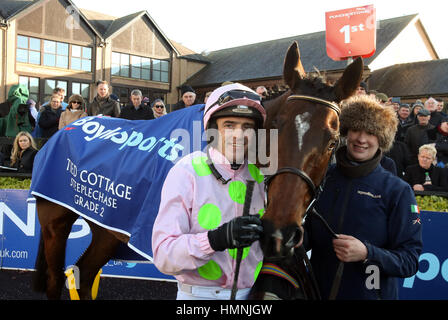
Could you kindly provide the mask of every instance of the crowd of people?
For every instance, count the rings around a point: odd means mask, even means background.
[[[150,120],[159,118],[167,114],[166,106],[163,100],[158,98],[151,102],[148,97],[143,97],[142,92],[137,89],[131,90],[129,105],[121,106],[118,97],[111,92],[111,88],[108,82],[100,80],[96,84],[96,95],[89,104],[80,94],[72,94],[68,99],[68,103],[64,102],[66,93],[63,88],[55,88],[47,101],[38,107],[34,100],[28,98],[29,94],[27,88],[21,85],[13,86],[10,90],[8,97],[9,112],[6,117],[0,119],[0,135],[15,139],[13,145],[2,145],[0,152],[0,166],[4,166],[3,171],[13,169],[20,173],[31,173],[35,154],[37,153],[36,138],[42,138],[47,139],[66,126],[76,120],[83,117],[100,115],[131,120]],[[28,143],[18,143],[26,139]],[[191,105],[187,104],[183,107]]]
[[[429,191],[448,192],[448,116],[443,100],[430,97],[423,103],[420,99],[412,103],[402,102],[400,97],[388,97],[384,93],[380,93],[374,90],[369,91],[366,83],[362,82],[357,91],[356,95],[372,95],[383,107],[391,107],[396,113],[398,121],[397,132],[391,149],[384,155],[393,160],[394,166],[390,170],[410,184],[414,191]]]

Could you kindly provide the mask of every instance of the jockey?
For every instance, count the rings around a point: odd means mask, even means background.
[[[266,117],[266,113],[260,102],[260,97],[248,87],[236,83],[221,87],[212,92],[205,106],[204,115],[204,125],[208,140],[207,150],[194,152],[181,159],[169,172],[163,186],[159,211],[154,224],[152,242],[154,263],[161,272],[175,276],[178,281],[178,290],[177,299],[188,300],[219,299],[229,299],[234,279],[237,248],[244,248],[237,285],[238,289],[236,299],[246,299],[262,265],[263,255],[258,240],[263,232],[259,215],[264,211],[264,189],[263,176],[257,167],[248,160],[249,151],[256,142],[255,131],[263,126]],[[255,180],[249,215],[243,216],[247,180]]]

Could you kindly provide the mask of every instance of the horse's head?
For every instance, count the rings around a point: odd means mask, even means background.
[[[319,186],[325,175],[331,156],[339,141],[339,110],[338,103],[352,95],[358,87],[361,80],[363,69],[363,60],[359,58],[347,67],[342,76],[334,86],[329,86],[316,77],[307,77],[300,60],[300,54],[296,41],[290,47],[285,58],[283,74],[284,79],[290,90],[267,105],[267,112],[266,129],[278,129],[278,171],[267,180],[267,208],[263,217],[264,225],[264,236],[262,240],[262,245],[266,258],[282,257],[291,253],[293,248],[299,244],[303,235],[302,222],[307,208],[315,196],[314,186]]]

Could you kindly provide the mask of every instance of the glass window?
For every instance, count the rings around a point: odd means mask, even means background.
[[[30,51],[29,54],[29,63],[34,64],[40,64],[41,60],[40,56],[40,52]]]
[[[60,56],[58,55],[56,59],[56,66],[62,68],[68,68],[68,57],[66,56]]]
[[[81,48],[80,46],[72,45],[72,51],[71,53],[72,57],[81,57]]]
[[[140,79],[141,73],[141,69],[138,67],[134,67],[133,65],[131,72],[131,77],[134,78]]]
[[[39,51],[40,53],[41,48],[40,39],[32,38],[28,38],[30,39],[29,48],[32,50]]]
[[[28,49],[28,37],[26,37],[18,35],[17,40],[17,47],[20,48]]]
[[[18,35],[17,40],[16,61],[19,62],[37,64],[41,64],[40,57],[40,40],[35,38]]]
[[[21,62],[28,63],[28,50],[18,49],[17,48],[16,59],[17,62]]]
[[[161,72],[161,81],[164,82],[169,82],[168,72]]]
[[[51,53],[56,53],[56,42],[52,41],[44,40],[44,52]]]
[[[145,80],[150,80],[150,70],[144,69],[142,69],[141,74],[141,78]]]
[[[82,59],[82,70],[85,71],[90,72],[91,70],[91,61],[89,60]]]
[[[90,60],[92,55],[92,53],[91,55],[92,49],[88,47],[83,47],[82,53],[82,57],[85,59],[86,59]]]
[[[168,71],[169,64],[168,61],[161,61],[161,71]]]
[[[60,55],[64,56],[68,56],[68,44],[66,43],[59,43],[58,41],[57,46],[57,54]]]
[[[53,54],[44,54],[44,65],[47,66],[55,66],[56,64],[56,56]]]
[[[161,81],[160,72],[161,71],[153,71],[153,75],[152,80],[155,81]]]
[[[71,69],[76,70],[81,70],[81,60],[80,58],[76,58],[72,57],[71,60]]]

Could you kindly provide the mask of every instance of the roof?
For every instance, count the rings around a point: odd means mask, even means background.
[[[199,87],[219,84],[225,81],[242,81],[246,80],[281,77],[283,72],[283,65],[284,57],[290,45],[295,41],[299,42],[302,64],[307,72],[314,71],[315,68],[322,71],[341,70],[346,67],[347,61],[333,61],[326,55],[326,46],[325,31],[295,36],[242,46],[214,51],[205,57],[212,62],[187,80],[188,85]],[[376,52],[373,56],[364,60],[365,65],[370,64],[399,34],[418,14],[384,20],[381,20],[377,32]]]
[[[31,0],[3,0],[1,1],[0,10],[0,16],[5,19],[8,19],[16,14],[33,3],[35,1]]]
[[[422,96],[444,94],[448,94],[448,59],[442,59],[438,60],[433,60],[395,65],[374,71],[370,76],[368,80],[369,89],[373,89],[391,96],[397,96],[401,97],[412,96]]]
[[[71,6],[77,10],[85,21],[99,37],[105,40],[114,36],[118,32],[138,18],[145,16],[147,17],[157,30],[176,53],[179,54],[176,48],[166,36],[148,13],[147,11],[141,11],[122,17],[115,17],[85,9],[78,9],[76,5],[70,0],[66,0]],[[37,5],[44,0],[1,0],[0,11],[0,16],[8,20],[14,17],[25,10],[27,8],[33,5]]]

